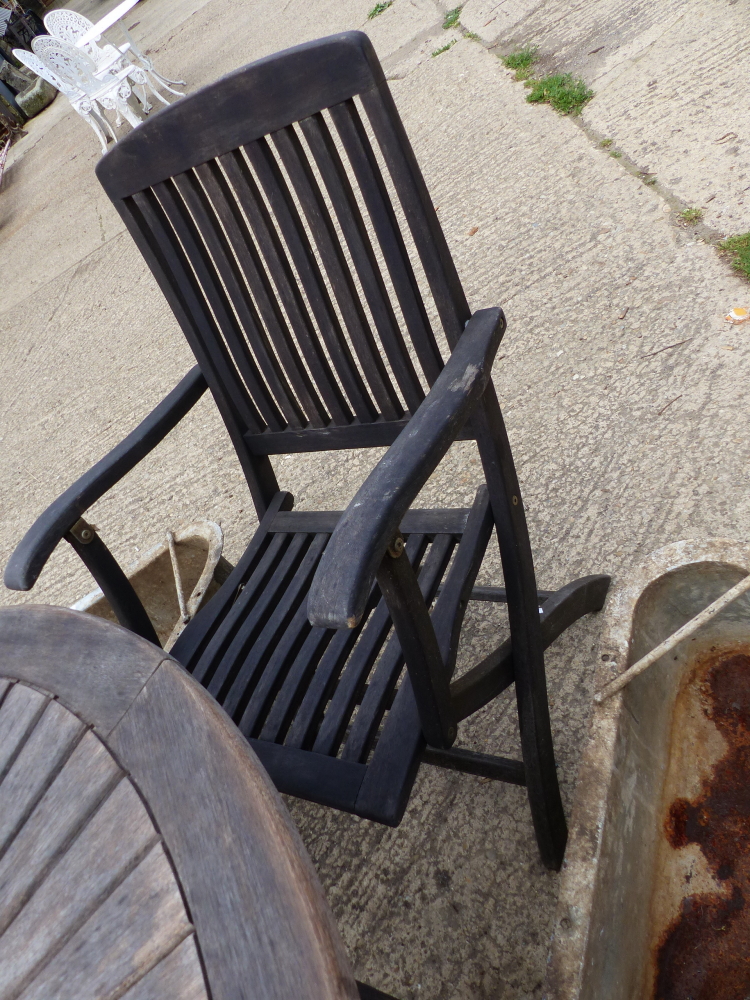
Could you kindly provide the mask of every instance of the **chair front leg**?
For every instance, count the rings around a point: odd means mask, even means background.
[[[84,563],[107,599],[121,625],[158,646],[161,645],[152,623],[141,602],[127,577],[105,544],[97,534],[94,527],[81,518],[64,536]]]
[[[541,858],[546,867],[557,870],[562,864],[567,838],[567,827],[559,789],[550,723],[538,598],[532,553],[518,481],[504,423],[493,385],[490,383],[472,419],[488,487],[499,544],[506,590],[520,731],[530,807]]]
[[[401,646],[417,704],[422,730],[428,744],[440,748],[449,748],[457,736],[457,723],[451,701],[449,676],[441,655],[433,626],[416,574],[409,558],[404,557],[405,545],[399,534],[385,554],[377,574],[377,581],[387,605]]]

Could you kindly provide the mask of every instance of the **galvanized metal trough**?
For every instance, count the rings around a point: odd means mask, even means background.
[[[579,776],[551,948],[545,996],[550,1000],[718,1000],[750,997],[750,594],[745,593],[632,680],[623,690],[595,706]],[[723,540],[677,542],[654,553],[643,568],[614,592],[608,604],[597,682],[601,689],[750,573],[750,547]]]

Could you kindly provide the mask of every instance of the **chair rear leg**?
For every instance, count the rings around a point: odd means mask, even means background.
[[[539,608],[532,554],[519,486],[505,427],[493,386],[489,385],[473,421],[488,487],[499,544],[506,590],[521,741],[530,808],[541,858],[546,867],[557,870],[561,866],[567,839],[567,829],[557,777],[548,706],[544,660],[544,648],[539,619]]]

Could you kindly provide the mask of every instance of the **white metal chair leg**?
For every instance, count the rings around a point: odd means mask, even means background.
[[[95,119],[92,113],[85,111],[80,108],[76,108],[79,115],[89,124],[96,134],[101,144],[103,154],[107,152],[107,144],[105,136],[100,126]]]

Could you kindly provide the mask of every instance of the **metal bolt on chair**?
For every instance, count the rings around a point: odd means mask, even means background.
[[[119,72],[129,67],[128,77],[138,98],[146,112],[152,109],[146,93],[146,88],[163,104],[168,105],[168,101],[155,89],[145,70],[129,61],[127,57],[130,46],[126,44],[121,50],[106,42],[103,46],[97,45],[97,38],[79,47],[95,62],[98,71],[102,66],[107,66],[111,72]],[[74,11],[67,9],[50,11],[44,18],[45,26],[53,38],[60,39],[74,45],[93,25],[88,19]]]
[[[125,626],[155,642],[153,626],[98,532],[81,518],[85,511],[159,443],[209,387],[231,436],[261,523],[241,560],[216,595],[185,628],[171,652],[218,701],[244,734],[280,790],[393,826],[401,822],[419,766],[426,763],[526,786],[541,857],[550,868],[561,865],[567,834],[554,761],[543,652],[578,617],[602,607],[610,579],[602,575],[576,580],[555,591],[538,591],[519,484],[490,370],[506,324],[500,308],[471,311],[432,203],[374,50],[366,34],[351,32],[301,45],[246,66],[176,103],[123,139],[99,163],[96,173],[149,265],[184,331],[199,364],[124,441],[50,506],[19,544],[4,573],[7,587],[28,590],[58,542],[65,537],[89,568]],[[294,511],[292,495],[278,486],[272,455],[389,446],[345,511]],[[412,509],[412,502],[455,440],[475,440],[486,480],[467,509]],[[514,760],[455,748],[459,723],[515,684],[523,759]],[[510,635],[458,679],[452,679],[466,604],[473,599],[507,601]],[[494,532],[500,547],[504,586],[475,589],[475,579]]]
[[[98,112],[96,102],[81,91],[62,80],[36,55],[23,49],[13,49],[14,56],[38,76],[45,80],[61,92],[70,103],[75,111],[91,126],[100,142],[104,154],[107,150],[107,134],[116,142],[116,136],[105,116]]]
[[[32,42],[33,52],[62,80],[69,86],[85,94],[90,100],[95,101],[104,108],[116,112],[115,127],[121,125],[123,118],[135,128],[143,121],[128,102],[132,90],[128,81],[129,68],[103,75],[101,79],[96,78],[96,65],[90,57],[70,43],[46,35],[35,37]]]

